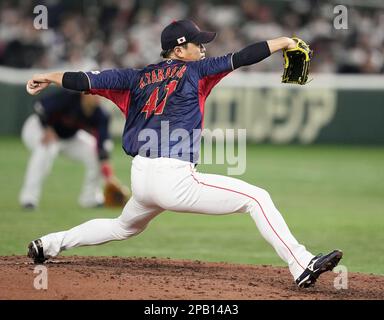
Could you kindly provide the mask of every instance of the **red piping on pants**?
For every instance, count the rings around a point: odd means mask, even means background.
[[[284,245],[288,250],[299,266],[304,270],[306,269],[299,263],[299,262],[291,250],[287,245],[281,238],[275,230],[268,219],[261,205],[258,200],[251,196],[244,193],[226,188],[221,187],[204,183],[205,182],[200,182],[193,174],[192,167],[191,169],[191,174],[194,180],[199,184],[210,187],[219,189],[236,193],[247,197],[255,201],[259,206],[266,220],[273,231],[279,239]]]

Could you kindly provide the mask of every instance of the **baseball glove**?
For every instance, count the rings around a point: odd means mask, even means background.
[[[117,180],[112,180],[107,182],[106,183],[104,189],[104,199],[105,197],[104,203],[105,207],[124,207],[126,203],[129,199],[131,195],[130,192],[129,188],[123,185]]]
[[[313,52],[307,44],[302,40],[298,38],[295,37],[291,38],[297,42],[296,48],[291,49],[283,49],[284,63],[284,71],[282,77],[282,83],[293,83],[303,85],[308,82],[308,77],[310,62],[313,56]]]

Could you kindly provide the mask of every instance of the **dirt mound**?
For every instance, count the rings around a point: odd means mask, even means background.
[[[36,290],[33,283],[45,285],[34,278],[42,275],[26,257],[12,256],[10,257],[0,257],[0,299],[157,299],[176,299],[187,300],[192,299],[201,300],[210,299],[219,300],[296,299],[384,299],[384,276],[350,273],[348,277],[348,289],[338,290],[334,288],[334,281],[336,273],[329,272],[322,275],[319,279],[315,287],[308,289],[298,289],[295,285],[287,268],[223,263],[210,263],[194,261],[148,258],[94,257],[62,257],[46,264],[48,275],[47,289]]]

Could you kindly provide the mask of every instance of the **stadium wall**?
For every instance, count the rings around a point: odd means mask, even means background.
[[[237,71],[224,79],[212,92],[206,103],[204,124],[207,129],[224,128],[239,129],[247,129],[247,139],[254,142],[283,144],[290,143],[308,144],[313,143],[383,144],[384,144],[384,76],[376,75],[315,75],[312,82],[304,86],[280,84],[281,75],[272,73],[244,73]],[[0,118],[0,135],[18,135],[25,119],[31,113],[34,101],[41,96],[31,97],[25,92],[25,83],[37,70],[26,71],[0,67],[0,91],[2,116]],[[124,119],[120,111],[105,100],[105,107],[112,111],[112,133],[117,136],[121,135]]]

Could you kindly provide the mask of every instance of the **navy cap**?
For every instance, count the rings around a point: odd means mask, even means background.
[[[203,44],[211,42],[216,36],[216,32],[201,31],[197,25],[193,22],[189,20],[180,20],[173,22],[164,28],[161,34],[161,45],[163,50],[168,50],[180,45],[191,42],[198,44]]]

